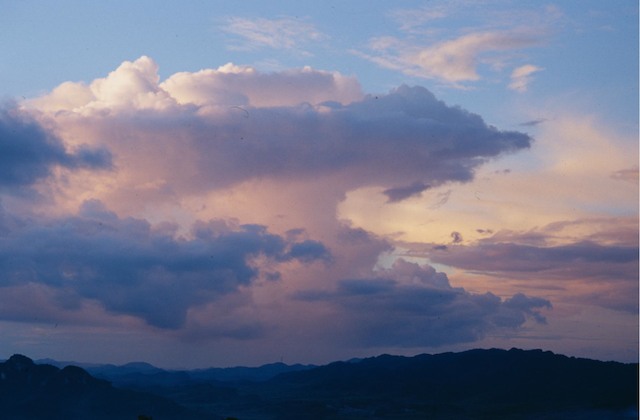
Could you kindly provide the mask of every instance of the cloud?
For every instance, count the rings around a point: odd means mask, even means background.
[[[431,5],[415,9],[400,9],[392,11],[390,15],[399,25],[400,30],[410,32],[416,31],[425,23],[444,18],[449,15],[449,11],[445,5]]]
[[[294,242],[270,233],[263,226],[249,225],[234,226],[222,221],[200,222],[193,227],[193,239],[175,238],[172,230],[154,228],[145,220],[133,218],[120,218],[97,201],[89,201],[83,205],[78,215],[37,223],[24,224],[0,235],[1,287],[11,287],[29,283],[45,285],[66,296],[66,301],[98,301],[107,311],[141,318],[151,325],[162,328],[179,328],[184,325],[188,309],[194,306],[205,304],[255,281],[260,273],[260,267],[254,264],[254,259],[261,256],[276,262],[295,261],[306,263],[327,259],[330,253],[322,243],[312,241]]]
[[[534,127],[539,125],[543,123],[548,120],[545,118],[538,118],[540,119],[536,119],[523,122],[518,124],[519,126],[528,127]]]
[[[388,197],[388,202],[391,203],[398,202],[410,197],[418,195],[429,188],[431,187],[426,184],[419,182],[415,183],[405,187],[399,187],[387,189],[382,193]]]
[[[639,182],[639,171],[637,166],[632,168],[619,170],[614,172],[611,176],[613,179],[626,181],[637,185]]]
[[[144,56],[132,63],[125,63],[107,77],[88,84],[94,99],[82,106],[76,102],[73,109],[61,108],[55,92],[29,104],[43,110],[71,137],[90,137],[98,147],[107,145],[119,159],[120,177],[136,181],[138,185],[156,186],[181,194],[226,188],[253,179],[305,179],[322,176],[339,176],[341,190],[368,185],[387,187],[396,197],[396,185],[432,185],[450,181],[467,181],[472,178],[474,169],[490,157],[528,147],[531,139],[525,134],[511,131],[500,131],[487,125],[481,117],[457,107],[449,107],[424,88],[402,86],[385,95],[363,97],[355,80],[335,74],[308,69],[262,75],[253,69],[230,66],[193,73],[177,73],[160,84],[154,72],[157,67]],[[136,87],[123,90],[122,85]],[[120,182],[119,189],[127,188]],[[328,101],[331,96],[339,100]]]
[[[207,106],[228,108],[246,106],[266,107],[293,106],[305,103],[316,104],[327,101],[348,103],[362,99],[363,94],[357,80],[339,73],[315,70],[308,67],[273,73],[261,73],[251,67],[228,63],[215,69],[205,69],[194,73],[178,72],[160,83],[157,64],[149,57],[143,56],[133,61],[126,61],[104,78],[99,78],[88,84],[77,82],[66,82],[53,89],[51,93],[28,101],[28,107],[54,113],[112,116],[111,114],[132,111],[150,110],[179,113],[178,105],[203,107]],[[242,109],[235,108],[238,112],[246,115]]]
[[[318,260],[330,261],[332,257],[325,245],[320,242],[311,240],[306,240],[302,242],[293,244],[287,255],[287,257],[306,262],[310,262]]]
[[[83,113],[111,111],[122,111],[128,109],[166,109],[175,105],[175,101],[165,92],[158,85],[159,80],[157,64],[150,58],[145,55],[132,62],[126,60],[115,70],[109,73],[107,77],[96,79],[88,85],[80,82],[66,82],[57,87],[48,95],[29,101],[28,105],[46,111],[85,112]]]
[[[519,92],[523,92],[527,91],[528,87],[532,80],[532,75],[545,69],[529,64],[527,64],[514,69],[511,75],[511,81],[508,88]]]
[[[354,224],[381,235],[390,235],[402,231],[402,240],[445,244],[449,242],[451,230],[459,231],[470,242],[483,238],[476,229],[527,232],[558,221],[584,220],[598,218],[607,215],[608,225],[620,225],[619,234],[623,234],[623,229],[637,230],[637,223],[630,225],[622,219],[638,213],[638,192],[636,184],[621,181],[611,175],[624,168],[633,169],[637,164],[637,137],[608,129],[606,124],[592,117],[569,117],[558,110],[552,111],[553,117],[536,127],[536,139],[527,153],[504,155],[478,168],[472,181],[462,184],[434,185],[419,198],[390,206],[384,205],[386,198],[377,188],[361,189],[349,192],[345,201],[340,204],[340,217],[354,221]],[[556,234],[546,237],[550,245],[574,243],[601,229],[598,224],[583,224],[575,232]],[[444,203],[439,202],[443,196],[447,198]],[[431,210],[425,214],[424,208]]]
[[[66,149],[62,141],[29,115],[14,107],[4,105],[0,110],[0,188],[14,190],[21,187],[27,187],[39,180],[49,176],[54,168],[59,167],[71,170],[82,169],[96,170],[103,169],[112,169],[112,156],[106,147],[95,148],[85,145],[81,145],[70,151]]]
[[[287,16],[276,19],[257,18],[253,19],[237,17],[230,17],[226,19],[226,24],[222,26],[222,30],[227,33],[238,37],[242,40],[236,43],[230,47],[236,50],[252,50],[265,47],[269,48],[291,50],[299,48],[302,44],[324,40],[328,37],[321,32],[312,24],[300,19]]]
[[[318,344],[325,337],[314,328],[328,314],[341,315],[348,299],[364,305],[360,296],[366,292],[377,299],[379,312],[397,298],[409,305],[412,292],[431,302],[432,292],[399,280],[399,268],[384,274],[375,271],[381,253],[391,251],[391,241],[343,222],[335,209],[350,190],[367,187],[386,192],[388,201],[401,201],[447,183],[470,181],[479,166],[496,156],[528,148],[533,140],[524,133],[500,130],[486,124],[480,116],[440,101],[426,88],[402,86],[377,96],[363,94],[356,79],[309,68],[269,73],[230,64],[193,73],[176,73],[161,81],[154,61],[145,57],[124,63],[107,76],[85,84],[64,84],[49,94],[26,103],[24,108],[54,129],[68,145],[82,139],[95,148],[110,148],[115,170],[107,176],[98,174],[60,178],[51,190],[52,205],[41,210],[48,217],[28,227],[5,222],[5,253],[10,242],[21,246],[12,250],[16,266],[12,286],[30,281],[79,300],[83,309],[90,301],[112,314],[140,320],[187,340],[214,339],[254,339],[276,348],[276,340],[307,333],[308,343]],[[440,307],[438,314],[455,313],[449,325],[435,332],[434,343],[461,342],[483,336],[498,324],[488,319],[508,309],[496,295],[481,297],[444,285],[443,292],[452,302]],[[488,316],[474,328],[466,328],[461,311],[468,301],[480,308],[487,301]],[[289,298],[299,290],[334,296],[335,300],[309,301]],[[397,339],[412,346],[407,329]],[[438,206],[447,203],[449,193],[438,194]],[[375,342],[373,333],[358,342]],[[400,313],[394,322],[411,321]],[[515,326],[520,318],[507,314]],[[396,324],[382,330],[386,335]]]
[[[617,231],[595,235],[591,238],[587,237],[581,241],[555,246],[547,244],[547,238],[551,238],[561,229],[571,229],[571,226],[565,225],[527,233],[501,232],[472,244],[451,246],[444,248],[433,248],[428,253],[430,261],[482,275],[527,283],[534,277],[537,287],[548,288],[560,287],[564,290],[572,290],[571,294],[558,299],[581,302],[620,311],[637,312],[638,272],[639,266],[637,238],[625,238],[629,233],[620,235]],[[614,238],[630,241],[627,243],[608,243]],[[605,243],[594,242],[595,238]]]
[[[547,247],[500,242],[494,243],[483,241],[475,246],[466,246],[449,247],[447,253],[434,257],[435,261],[462,268],[497,273],[523,273],[538,272],[540,276],[544,275],[558,278],[575,277],[605,278],[611,274],[611,266],[606,266],[602,263],[613,264],[628,268],[626,279],[633,278],[631,271],[638,261],[638,248],[631,246],[604,246],[594,243],[584,242],[567,245]]]
[[[290,70],[274,73],[261,73],[250,67],[238,66],[229,63],[216,69],[208,69],[193,73],[184,72],[176,73],[158,86],[165,91],[180,104],[193,104],[199,106],[243,106],[266,107],[292,106],[304,103],[317,104],[327,101],[339,102],[344,104],[360,100],[364,96],[358,82],[355,78],[342,75],[340,73],[315,70],[308,67],[296,70]]]
[[[460,83],[480,80],[478,69],[481,63],[487,63],[500,64],[501,58],[493,53],[524,49],[537,45],[540,41],[540,36],[524,31],[481,31],[469,33],[452,39],[436,42],[426,47],[390,37],[378,38],[373,40],[370,44],[371,53],[358,52],[357,54],[387,68],[401,71],[406,74],[429,79],[436,79],[460,87]]]
[[[487,334],[504,329],[514,330],[523,326],[527,318],[532,318],[535,322],[544,323],[545,319],[539,311],[543,308],[551,308],[550,302],[544,299],[517,294],[505,300],[491,293],[475,294],[451,286],[446,275],[427,265],[422,266],[399,259],[388,269],[380,270],[375,277],[342,280],[333,291],[299,291],[293,298],[311,303],[326,302],[332,305],[335,311],[334,316],[341,321],[330,323],[333,333],[339,339],[347,340],[352,345],[380,347],[432,347],[477,341]]]

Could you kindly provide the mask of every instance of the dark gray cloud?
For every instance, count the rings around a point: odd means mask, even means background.
[[[432,259],[437,262],[465,269],[492,272],[514,273],[547,272],[551,275],[555,273],[564,278],[570,273],[578,277],[590,272],[590,277],[599,276],[607,277],[612,274],[612,265],[626,266],[638,264],[638,246],[629,246],[603,245],[590,242],[583,242],[558,246],[542,246],[526,245],[515,243],[493,243],[481,241],[478,245],[449,247],[446,252],[433,254]]]
[[[538,310],[542,308],[551,308],[551,303],[545,299],[518,294],[504,300],[492,293],[476,294],[451,286],[446,275],[429,266],[423,266],[397,259],[392,268],[380,271],[375,278],[345,279],[332,291],[310,290],[297,292],[294,298],[310,302],[329,302],[336,310],[339,323],[331,324],[335,329],[334,333],[353,344],[365,346],[396,346],[405,347],[436,346],[477,341],[489,333],[503,328],[516,329],[522,326],[528,317],[543,324],[546,320]]]
[[[573,298],[580,301],[617,310],[637,312],[638,275],[639,269],[639,249],[637,245],[603,244],[588,241],[556,246],[547,246],[544,233],[524,234],[521,238],[511,237],[514,242],[496,242],[496,237],[481,240],[478,244],[452,246],[445,248],[433,248],[429,255],[431,261],[474,272],[528,282],[534,279],[541,288],[545,283],[550,287],[574,288]],[[518,239],[525,240],[529,244],[517,243]],[[608,284],[616,286],[601,287]]]
[[[306,240],[302,242],[292,244],[289,251],[286,255],[286,257],[302,261],[309,262],[318,260],[331,261],[332,257],[330,252],[324,244],[318,241],[310,240]]]
[[[105,148],[92,148],[88,146],[83,146],[72,152],[67,151],[59,138],[49,132],[28,115],[11,106],[0,106],[0,187],[9,188],[29,186],[39,179],[47,177],[55,165],[71,169],[107,169],[111,167],[111,153]]]
[[[545,118],[539,118],[541,119],[537,119],[524,122],[520,123],[519,126],[528,127],[533,127],[541,124],[547,121],[547,119]]]
[[[398,202],[413,196],[418,196],[424,191],[431,187],[430,186],[421,182],[417,182],[410,185],[402,187],[397,187],[384,190],[383,193],[388,198],[387,202],[390,203]]]
[[[327,261],[330,253],[323,244],[313,241],[293,242],[268,232],[265,227],[254,225],[231,226],[222,221],[200,222],[194,228],[193,239],[177,239],[167,230],[155,229],[145,220],[130,218],[119,218],[97,201],[86,201],[78,215],[36,224],[25,224],[17,228],[6,230],[0,237],[0,286],[17,286],[30,283],[41,284],[64,292],[67,302],[76,302],[82,299],[91,299],[100,302],[108,311],[136,316],[155,326],[163,328],[178,328],[184,324],[187,308],[215,300],[220,296],[237,290],[239,286],[249,284],[258,277],[259,271],[251,262],[252,258],[261,255],[276,261],[298,260],[307,263],[317,260]]]

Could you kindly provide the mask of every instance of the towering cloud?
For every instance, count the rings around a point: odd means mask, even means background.
[[[275,340],[305,332],[317,344],[328,334],[317,325],[344,325],[335,331],[356,346],[422,346],[475,341],[492,331],[522,327],[527,318],[543,321],[539,309],[551,306],[547,300],[520,295],[505,299],[488,292],[482,295],[451,286],[446,275],[432,268],[399,260],[386,268],[378,266],[380,254],[392,250],[391,241],[354,227],[336,217],[337,206],[351,190],[370,186],[386,194],[389,206],[446,183],[470,181],[479,165],[494,157],[530,147],[530,136],[489,126],[479,116],[445,104],[425,88],[401,86],[383,95],[364,95],[355,78],[308,68],[267,74],[231,64],[193,73],[177,73],[161,82],[156,63],[146,56],[132,62],[125,62],[107,76],[88,83],[66,82],[43,97],[26,102],[24,109],[40,122],[23,125],[35,152],[15,164],[16,172],[34,164],[40,168],[14,182],[27,183],[46,178],[48,199],[30,223],[6,210],[1,221],[0,252],[2,287],[14,296],[36,289],[43,308],[56,308],[65,313],[82,313],[97,305],[108,315],[133,318],[164,331],[179,331],[188,339],[232,337]],[[112,169],[62,175],[48,172],[51,165]],[[30,311],[9,305],[0,315],[10,319],[28,319]]]

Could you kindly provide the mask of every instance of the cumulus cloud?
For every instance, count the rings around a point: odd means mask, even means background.
[[[112,313],[131,315],[142,319],[151,325],[163,328],[179,328],[184,324],[188,308],[206,303],[249,284],[258,277],[261,269],[252,262],[259,255],[277,262],[296,261],[311,263],[316,260],[326,260],[330,254],[324,245],[315,241],[292,242],[270,233],[263,226],[251,225],[233,226],[221,221],[201,222],[194,226],[192,240],[175,237],[171,229],[154,228],[145,220],[133,218],[120,218],[97,201],[85,202],[78,215],[36,224],[24,224],[3,234],[0,238],[1,287],[9,287],[29,283],[40,284],[62,291],[68,296],[67,301],[96,300]]]
[[[294,297],[308,302],[327,302],[334,306],[339,323],[331,323],[334,333],[355,345],[381,347],[389,346],[402,347],[438,346],[477,341],[487,334],[502,329],[515,329],[521,327],[528,317],[543,324],[545,320],[539,309],[552,307],[550,302],[545,299],[518,294],[504,300],[492,293],[476,294],[451,286],[446,275],[427,265],[420,265],[399,259],[388,269],[382,269],[373,277],[342,280],[333,291],[316,291],[310,290],[297,292]]]
[[[106,78],[91,83],[87,88],[100,94],[83,106],[65,110],[53,94],[34,101],[30,105],[58,113],[51,116],[61,125],[77,129],[98,143],[107,142],[115,154],[136,164],[121,164],[122,169],[146,186],[164,179],[166,189],[201,188],[218,189],[251,179],[270,177],[281,178],[312,177],[341,174],[342,189],[365,185],[378,185],[391,188],[411,182],[424,186],[453,180],[462,182],[472,178],[474,169],[487,158],[528,147],[531,139],[524,133],[498,130],[485,124],[481,117],[457,107],[449,107],[424,88],[402,86],[386,95],[362,97],[356,81],[338,75],[309,69],[265,75],[252,69],[230,67],[193,73],[180,73],[159,84],[148,59],[144,57],[132,63],[125,63]],[[412,193],[408,190],[390,190],[394,195]],[[125,92],[119,87],[136,85]],[[129,107],[127,113],[120,108],[124,103]],[[169,108],[168,103],[179,104],[178,108]],[[113,85],[116,91],[111,93],[107,87]],[[326,101],[330,97],[336,97],[339,101]]]
[[[226,19],[226,23],[222,26],[222,30],[227,33],[238,37],[241,39],[230,47],[233,49],[240,50],[251,50],[266,47],[276,49],[283,49],[290,50],[295,49],[308,42],[315,42],[323,40],[328,37],[321,32],[312,24],[303,20],[293,17],[285,16],[277,19],[257,18],[253,19],[237,17],[230,17]]]
[[[317,104],[327,101],[348,103],[362,99],[363,95],[358,81],[352,77],[341,75],[340,73],[315,70],[308,67],[297,70],[289,70],[276,73],[261,73],[250,67],[238,66],[229,63],[216,69],[208,69],[193,73],[184,72],[176,73],[163,82],[159,87],[165,91],[180,104],[224,106],[248,106],[263,107],[292,106],[304,103]]]
[[[511,89],[519,92],[523,92],[527,91],[528,87],[532,80],[532,75],[545,69],[529,64],[527,64],[514,69],[511,75],[511,81],[509,85],[510,90]]]
[[[208,105],[216,107],[249,106],[262,107],[293,106],[305,103],[316,104],[327,101],[347,103],[362,99],[363,95],[357,79],[339,73],[315,70],[308,67],[273,73],[261,73],[251,67],[228,63],[215,69],[206,69],[194,73],[178,72],[161,83],[158,73],[158,65],[150,57],[142,56],[136,60],[124,62],[106,77],[97,79],[88,84],[80,82],[64,82],[44,96],[28,101],[30,107],[45,111],[107,116],[113,113],[148,110],[178,112],[176,105],[194,105],[200,107]]]
[[[112,156],[106,147],[93,148],[86,145],[80,145],[73,150],[67,150],[63,142],[29,115],[14,107],[4,105],[0,110],[0,187],[11,188],[29,186],[38,180],[49,176],[53,168],[58,167],[70,169],[110,169],[112,164]]]
[[[55,88],[50,94],[30,101],[30,105],[39,109],[52,112],[59,111],[65,111],[69,112],[80,111],[85,112],[122,111],[126,109],[164,109],[175,105],[175,101],[164,91],[159,86],[158,66],[150,57],[143,56],[133,62],[125,61],[115,70],[109,73],[108,77],[96,79],[88,85],[80,82],[66,82]]]

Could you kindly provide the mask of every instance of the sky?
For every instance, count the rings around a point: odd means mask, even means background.
[[[481,348],[539,348],[572,356],[628,362],[638,361],[638,3],[630,0],[524,2],[507,0],[296,2],[38,1],[3,2],[0,24],[0,347],[6,355],[115,364],[141,360],[166,368],[253,366],[274,362],[318,364],[385,353],[409,355]]]

